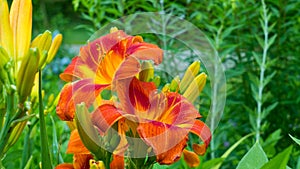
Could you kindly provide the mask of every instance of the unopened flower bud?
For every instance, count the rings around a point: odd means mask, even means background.
[[[83,143],[88,150],[92,153],[96,155],[97,155],[98,158],[105,158],[103,157],[105,154],[106,150],[105,150],[100,146],[97,144],[100,142],[97,131],[96,130],[94,127],[93,123],[92,123],[90,115],[84,103],[82,103],[76,105],[76,111],[75,120],[78,132]]]
[[[4,48],[0,46],[0,67],[2,67],[9,61],[9,57],[8,54]]]
[[[6,81],[8,77],[7,74],[7,73],[4,67],[7,62],[8,62],[9,58],[7,53],[4,48],[3,49],[0,45],[0,80],[3,84],[7,83],[4,81]]]
[[[93,159],[90,159],[89,163],[90,167],[90,169],[105,169],[105,165],[104,165],[103,161],[97,161]]]
[[[206,82],[206,77],[208,76],[204,73],[202,73],[196,77],[190,84],[184,93],[183,96],[189,100],[189,101],[193,103],[200,94],[204,87]]]
[[[189,66],[184,75],[181,81],[180,87],[180,91],[183,92],[184,92],[196,76],[198,73],[200,69],[200,62],[198,61],[193,62],[190,66]]]
[[[155,85],[157,88],[160,84],[161,80],[160,76],[155,76],[152,81]]]
[[[47,58],[46,63],[47,64],[51,62],[56,54],[61,44],[62,40],[62,36],[63,35],[59,34],[55,36],[51,44],[50,49],[49,49]]]
[[[139,74],[139,80],[143,81],[144,82],[149,82],[152,78],[153,80],[154,74],[154,68],[152,64],[150,63],[152,62],[149,62],[145,61],[146,62],[143,62],[141,67],[142,71]]]
[[[36,74],[38,70],[39,58],[39,53],[36,48],[30,48],[28,52],[22,60],[21,66],[18,72],[17,78],[16,80],[17,90],[19,95],[20,101],[20,103],[23,103],[26,99],[28,95],[30,95],[33,85],[34,80],[35,78],[35,74]]]
[[[180,80],[179,76],[176,76],[171,82],[170,87],[170,91],[175,92],[179,90],[179,86]]]
[[[168,92],[170,91],[170,84],[169,83],[167,84],[162,88],[162,92],[165,92],[163,93]]]
[[[50,48],[52,40],[52,36],[51,32],[47,30],[42,34],[38,35],[33,41],[31,44],[31,47],[34,48],[34,47],[38,49],[40,57],[39,64],[39,68],[41,68],[45,63],[47,59],[48,51]]]

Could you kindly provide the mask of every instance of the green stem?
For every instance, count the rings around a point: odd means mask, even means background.
[[[263,28],[264,34],[264,40],[263,55],[262,62],[260,68],[260,75],[258,93],[257,109],[256,130],[256,142],[259,142],[260,136],[261,121],[262,105],[262,101],[264,85],[264,76],[266,65],[265,67],[267,54],[268,48],[268,20],[266,6],[264,0],[262,0],[263,10],[263,18],[264,24]]]
[[[46,128],[44,116],[44,111],[42,99],[42,72],[43,71],[39,70],[39,86],[38,90],[39,98],[39,115],[40,125],[41,143],[41,149],[42,155],[41,153],[42,163],[42,169],[51,169],[52,167],[52,166],[48,144]]]
[[[5,120],[4,125],[1,131],[0,138],[1,142],[0,143],[0,162],[4,156],[6,152],[4,150],[7,142],[9,138],[11,126],[10,126],[12,121],[11,117],[14,112],[14,92],[10,91],[12,92],[8,92],[7,101],[7,105],[6,116]]]

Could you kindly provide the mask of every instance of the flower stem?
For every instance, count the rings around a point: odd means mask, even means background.
[[[13,89],[9,91],[8,94],[6,102],[7,104],[7,108],[5,116],[6,116],[3,128],[2,129],[0,135],[0,162],[4,156],[6,152],[7,151],[4,151],[5,148],[11,132],[9,132],[11,129],[11,125],[12,119],[11,119],[14,112],[14,93]]]
[[[39,84],[38,88],[39,102],[39,115],[40,125],[41,143],[41,149],[42,155],[41,153],[42,163],[42,169],[51,169],[52,167],[52,166],[48,144],[46,128],[44,116],[44,111],[42,97],[42,72],[43,71],[39,70]]]
[[[256,129],[256,142],[259,142],[260,136],[261,121],[262,105],[262,101],[264,85],[264,75],[266,66],[266,60],[268,48],[268,19],[266,6],[264,0],[261,0],[263,9],[263,20],[264,24],[263,28],[264,34],[264,42],[263,51],[262,62],[260,66],[260,75],[258,91],[257,110]]]

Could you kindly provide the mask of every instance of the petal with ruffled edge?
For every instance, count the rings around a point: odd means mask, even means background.
[[[113,169],[123,169],[125,168],[124,161],[124,156],[116,155],[114,153],[113,158],[113,159],[111,163],[110,164],[110,168]]]
[[[90,169],[89,160],[94,158],[93,157],[91,154],[74,154],[73,159],[73,161],[74,169]]]
[[[102,90],[108,86],[109,85],[102,85],[94,84],[92,79],[86,79],[78,81],[65,85],[61,92],[59,101],[57,106],[56,109],[57,114],[62,120],[69,121],[73,120],[75,113],[75,105],[80,103],[83,102],[87,105],[87,107],[91,106],[96,99],[96,98]]]
[[[204,142],[206,146],[207,148],[209,144],[211,139],[211,133],[209,127],[203,122],[199,120],[196,120],[192,128],[191,127],[191,132],[195,134],[200,137],[203,142]]]
[[[200,162],[200,160],[197,154],[191,151],[189,151],[185,149],[183,151],[184,159],[188,165],[188,166],[192,168],[195,167],[199,166]]]
[[[96,126],[98,130],[101,135],[105,133],[113,124],[122,118],[122,114],[120,110],[117,109],[114,105],[110,104],[105,104],[100,106],[92,113],[91,117],[92,123]]]
[[[136,43],[129,47],[127,51],[127,54],[131,56],[135,57],[140,60],[153,60],[156,65],[161,63],[163,58],[163,50],[159,48],[155,45],[143,42],[141,43]]]
[[[179,128],[175,126],[168,125],[163,123],[154,121],[149,121],[151,122],[143,123],[139,124],[137,130],[142,139],[146,142],[145,143],[152,147],[156,155],[157,161],[161,164],[171,164],[180,159],[183,150],[186,146],[186,143],[188,139],[187,134],[188,134],[188,130]]]
[[[71,134],[69,142],[67,149],[67,153],[78,154],[90,154],[89,150],[84,146],[83,142],[82,142],[77,129],[71,132]]]
[[[194,107],[191,103],[186,100],[183,96],[175,92],[165,93],[166,101],[167,103],[166,108],[162,114],[161,112],[161,115],[156,117],[155,120],[168,124],[172,124],[177,126],[183,128],[191,129],[195,121],[195,119],[201,117],[197,110]],[[154,112],[159,110],[152,110],[152,111],[148,113],[156,113]],[[150,105],[155,107],[153,103]],[[155,95],[151,97],[155,98]],[[160,103],[155,103],[158,104],[162,104]]]
[[[150,103],[149,98],[150,93],[155,91],[156,87],[154,83],[150,82],[143,82],[139,81],[136,77],[132,77],[134,78],[129,78],[121,80],[117,80],[116,83],[117,89],[116,87],[118,97],[122,106],[123,111],[129,114],[140,116],[141,116],[147,112],[150,107]]]
[[[89,43],[85,46],[80,49],[80,51],[79,56],[73,59],[71,63],[66,69],[60,76],[62,79],[69,82],[73,79],[95,78],[95,75],[101,61],[108,51],[110,51],[114,45],[115,46],[119,42],[124,39],[131,36],[126,35],[123,31],[117,31],[112,33],[111,33],[101,37]]]
[[[65,163],[61,164],[60,164],[55,167],[55,169],[74,169],[74,168],[73,164]]]

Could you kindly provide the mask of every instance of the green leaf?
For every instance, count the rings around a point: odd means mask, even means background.
[[[42,95],[42,72],[43,71],[39,70],[39,84],[38,88],[39,108],[39,117],[40,125],[41,141],[40,146],[41,144],[41,153],[42,161],[41,168],[44,169],[48,169],[52,168],[52,163],[51,161],[49,148],[48,143],[48,138],[47,133],[45,120],[44,113],[44,109]]]
[[[277,142],[281,139],[281,129],[279,129],[273,132],[273,133],[269,135],[262,145],[262,146],[268,157],[273,157],[276,153],[275,144],[276,146]]]
[[[264,47],[264,42],[262,38],[257,35],[255,35],[256,38],[259,44],[263,49]]]
[[[258,53],[253,52],[252,53],[258,65],[261,67],[262,62],[261,58],[262,57],[257,54]]]
[[[287,148],[282,152],[277,155],[267,163],[264,165],[263,165],[262,169],[275,169],[273,168],[280,169],[286,169],[287,164],[289,159],[289,157],[292,151],[292,146],[290,146]]]
[[[33,156],[31,155],[25,167],[23,168],[26,169],[30,169],[31,164],[32,162]]]
[[[35,116],[35,114],[29,114],[31,115],[27,115],[13,121],[12,124],[13,124],[21,122],[30,120],[31,118]]]
[[[221,157],[222,158],[218,158],[208,161],[209,163],[205,165],[205,162],[203,165],[203,169],[207,168],[218,169],[222,166],[221,165],[223,162],[236,147],[246,139],[251,136],[255,134],[256,133],[251,133],[245,136],[240,139],[227,150]],[[209,162],[211,161],[213,162]]]
[[[274,71],[274,72],[266,77],[263,83],[264,86],[266,86],[272,79],[275,75],[276,73],[276,71]]]
[[[271,32],[275,26],[277,22],[274,22],[273,24],[268,27],[268,32]]]
[[[274,42],[277,36],[276,34],[272,36],[268,41],[268,47],[270,47]]]
[[[225,159],[223,158],[215,158],[208,161],[205,161],[202,166],[202,169],[218,169],[221,165]]]
[[[267,157],[265,153],[259,143],[256,142],[246,155],[245,155],[239,163],[237,167],[237,169],[261,169],[259,168],[268,162],[268,161]]]
[[[299,145],[300,145],[300,140],[294,137],[289,134],[290,137]]]
[[[276,102],[270,105],[265,109],[263,110],[262,115],[262,119],[263,119],[275,108],[278,104],[278,102]]]

